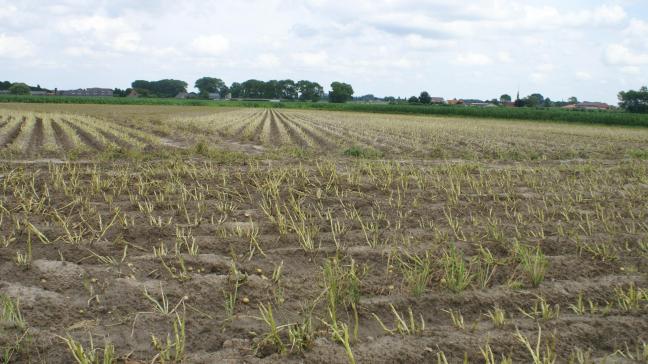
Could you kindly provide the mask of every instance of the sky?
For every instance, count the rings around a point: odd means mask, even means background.
[[[554,100],[564,100],[575,95],[581,100],[617,103],[617,92],[648,84],[648,0],[545,0],[483,0],[461,1],[437,0],[360,0],[338,1],[314,0],[181,0],[114,0],[106,1],[60,0],[0,0],[0,80],[19,81],[48,88],[71,89],[92,87],[127,88],[133,80],[181,79],[192,85],[201,76],[219,77],[229,84],[250,79],[305,79],[320,82],[327,91],[332,81],[348,82],[353,86],[356,96],[367,94],[408,97],[425,90],[438,97],[493,99],[505,93],[515,96],[518,87],[522,96],[537,92]]]

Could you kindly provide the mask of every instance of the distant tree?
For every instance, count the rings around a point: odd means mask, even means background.
[[[426,91],[422,91],[424,92],[421,92],[419,97],[418,99],[420,103],[425,104],[430,104],[432,99],[431,98],[430,94]]]
[[[116,97],[125,97],[129,95],[132,90],[131,88],[128,88],[124,90],[117,88],[116,87],[113,91],[113,96]]]
[[[419,98],[415,96],[411,96],[408,100],[408,103],[412,104],[416,104],[419,103]]]
[[[287,79],[278,81],[278,86],[280,91],[279,98],[283,99],[294,100],[298,98],[298,92],[296,84],[293,80]]]
[[[544,99],[543,106],[546,107],[552,107],[554,103],[553,103],[551,99],[547,97],[547,98]]]
[[[330,102],[337,103],[343,103],[351,100],[354,93],[352,86],[350,84],[338,82],[331,83],[331,91],[329,94],[329,98]]]
[[[527,101],[526,102],[527,106],[534,107],[542,106],[544,103],[544,97],[540,94],[538,93],[534,93],[527,97]]]
[[[195,81],[194,87],[198,89],[199,93],[202,98],[208,98],[209,93],[218,93],[224,97],[228,93],[229,89],[226,85],[224,81],[219,78],[207,77],[203,77]]]
[[[264,98],[266,94],[266,85],[264,81],[254,79],[250,79],[241,83],[241,88],[240,97],[245,98]]]
[[[523,107],[528,106],[528,99],[521,99],[517,98],[514,103],[514,106],[517,107]]]
[[[396,98],[392,96],[387,96],[382,99],[385,101],[391,103],[396,101]]]
[[[186,92],[187,83],[181,80],[167,79],[156,81],[135,80],[131,85],[141,96],[159,97],[166,98],[174,97],[181,92]]]
[[[506,102],[510,102],[512,101],[512,97],[511,96],[507,94],[502,94],[499,99],[502,103]]]
[[[230,89],[231,96],[234,98],[240,98],[242,89],[241,83],[235,82],[231,84]]]
[[[0,82],[0,90],[7,90],[11,87],[12,83],[9,81],[2,81],[4,82]]]
[[[31,90],[30,91],[30,87],[27,84],[23,83],[13,83],[9,88],[9,90],[10,94],[17,95],[29,95]]]
[[[636,113],[648,113],[648,87],[644,86],[637,91],[633,90],[619,92],[618,97],[620,101],[619,106],[623,109],[629,112]]]
[[[301,80],[296,83],[296,89],[299,95],[298,97],[300,101],[311,101],[315,102],[320,100],[324,93],[323,87],[318,83],[305,80]]]
[[[577,97],[573,96],[567,99],[568,103],[574,104],[578,103],[578,101]]]

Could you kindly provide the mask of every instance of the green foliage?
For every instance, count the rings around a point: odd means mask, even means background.
[[[496,107],[484,108],[444,105],[373,104],[361,103],[348,103],[344,104],[319,102],[314,103],[296,102],[288,102],[274,103],[258,101],[225,101],[217,102],[195,99],[154,98],[89,97],[0,95],[0,102],[41,103],[92,104],[156,105],[197,106],[228,107],[286,108],[295,109],[315,109],[336,111],[418,115],[435,115],[457,117],[486,118],[520,120],[532,120],[542,122],[563,122],[591,124],[637,126],[648,127],[648,115],[617,111],[568,110],[557,108],[518,108]],[[304,95],[300,94],[300,101]],[[318,95],[315,101],[320,100]],[[234,89],[232,93],[234,98]]]
[[[344,103],[348,101],[352,100],[352,96],[354,93],[352,86],[348,84],[335,81],[331,85],[331,90],[329,94],[329,98],[330,102],[335,103]]]
[[[10,94],[15,95],[30,95],[30,88],[27,84],[23,83],[13,83],[9,88],[9,90]]]
[[[618,94],[619,102],[620,100],[619,106],[625,110],[629,112],[636,113],[648,113],[648,87],[644,86],[637,91],[633,90],[626,91],[622,91]]]
[[[637,159],[648,160],[648,149],[643,149],[635,148],[627,151],[627,154],[631,157]]]
[[[199,89],[201,97],[207,98],[209,93],[213,93],[218,92],[221,96],[225,96],[229,89],[224,82],[224,81],[218,78],[207,77],[203,77],[195,81],[194,87]]]
[[[299,101],[311,101],[315,102],[320,100],[323,95],[324,91],[322,86],[315,82],[305,81],[307,80],[303,80],[296,83],[296,88],[299,94]]]
[[[359,158],[369,158],[367,159],[375,158],[379,158],[383,156],[383,153],[378,150],[368,147],[364,148],[356,146],[347,149],[342,153],[346,156],[354,157]]]
[[[432,99],[431,98],[430,94],[426,91],[422,91],[418,99],[419,102],[423,104],[430,104]]]
[[[174,97],[181,92],[186,92],[187,84],[186,82],[180,80],[166,79],[156,81],[135,80],[132,84],[132,88],[137,90],[141,95],[157,97],[168,98]]]

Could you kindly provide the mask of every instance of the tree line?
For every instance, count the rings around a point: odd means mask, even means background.
[[[318,101],[327,99],[331,102],[340,103],[353,100],[354,91],[351,85],[343,82],[333,82],[330,86],[331,90],[326,95],[324,89],[319,83],[305,80],[295,81],[289,79],[264,81],[252,79],[240,83],[235,82],[228,86],[222,79],[213,77],[202,77],[195,82],[194,87],[199,90],[198,97],[208,99],[210,94],[218,93],[221,98],[228,94],[233,98],[257,99],[277,99],[297,101]],[[182,92],[186,92],[188,85],[185,81],[170,79],[154,81],[137,80],[132,83],[130,88],[124,90],[115,88],[112,96],[125,97],[135,90],[139,96],[148,97],[172,98]],[[505,104],[512,103],[517,107],[558,107],[578,103],[578,99],[572,96],[566,101],[553,101],[539,93],[534,93],[523,98],[516,98],[515,102],[509,94],[503,94],[497,99],[493,99],[485,102],[496,104]],[[648,113],[648,87],[644,86],[637,90],[622,91],[618,93],[619,107],[627,112],[638,113]],[[40,86],[31,86],[21,82],[0,81],[0,91],[7,91],[11,94],[18,95],[28,95],[33,91],[51,91]],[[412,96],[407,101],[413,104],[429,104],[433,101],[428,91],[422,91],[419,96]],[[369,101],[378,99],[371,95],[365,95],[356,99],[363,101]],[[383,101],[399,103],[394,97],[384,97]]]
[[[228,86],[222,79],[213,77],[203,77],[195,81],[194,87],[199,90],[197,97],[207,99],[214,94],[218,94],[219,98],[223,98],[228,94],[235,99],[241,98],[246,99],[278,99],[296,101],[309,101],[316,102],[327,98],[332,102],[343,102],[350,101],[354,92],[351,85],[343,82],[334,82],[330,85],[331,89],[326,95],[323,86],[316,82],[306,80],[294,81],[289,79],[264,81],[252,79],[240,83],[235,82]],[[124,90],[115,88],[114,95],[124,97],[130,95],[134,90],[140,97],[153,97],[170,98],[187,91],[188,84],[184,81],[171,79],[164,79],[156,81],[137,80],[131,83],[131,88]]]

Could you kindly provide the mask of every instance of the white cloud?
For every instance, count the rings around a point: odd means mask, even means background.
[[[415,49],[427,50],[443,48],[448,48],[456,46],[456,41],[452,40],[445,40],[429,38],[424,37],[418,34],[408,34],[405,38],[407,45]]]
[[[639,67],[631,66],[621,67],[621,72],[625,74],[632,75],[638,75],[641,73],[641,69]]]
[[[575,75],[576,79],[582,81],[588,81],[592,79],[592,75],[590,73],[583,71],[577,71]]]
[[[5,19],[10,18],[15,15],[18,9],[13,5],[9,5],[3,4],[0,7],[0,19]]]
[[[611,65],[634,66],[643,65],[648,64],[648,53],[642,53],[636,52],[621,44],[610,44],[606,49],[604,55],[604,59],[607,63]]]
[[[316,52],[300,52],[291,54],[292,59],[302,64],[309,66],[322,66],[326,64],[328,60],[328,55],[326,51],[320,51]]]
[[[99,56],[98,52],[89,47],[79,46],[70,46],[72,47],[67,47],[62,51],[66,54],[71,56],[80,57],[94,57]]]
[[[272,68],[276,67],[280,65],[280,61],[278,57],[275,55],[270,53],[266,53],[258,56],[255,65],[262,68]]]
[[[504,51],[500,51],[497,56],[498,60],[503,63],[512,63],[513,61],[513,59],[509,52]]]
[[[34,48],[31,42],[21,37],[17,36],[11,36],[4,34],[0,34],[0,58],[14,58],[16,59],[29,56],[33,54],[33,50]]]
[[[113,40],[111,44],[113,49],[117,51],[131,52],[135,52],[139,50],[140,46],[141,38],[139,34],[134,32],[125,32],[117,35]]]
[[[126,31],[130,31],[131,27],[129,23],[125,18],[117,17],[114,18],[102,16],[95,15],[91,16],[73,16],[61,18],[56,24],[55,28],[60,32],[64,34],[82,36],[89,32],[102,39],[111,38],[114,34]]]
[[[632,36],[640,37],[645,38],[648,33],[648,22],[637,19],[632,19],[628,25],[623,32],[625,35]]]
[[[202,36],[200,36],[194,39],[191,43],[191,48],[195,51],[202,54],[206,55],[215,56],[220,55],[224,53],[229,50],[230,44],[229,40],[225,36],[218,34]]]
[[[487,65],[492,63],[492,59],[487,55],[480,53],[475,53],[469,52],[471,53],[463,53],[458,55],[456,59],[458,63],[466,65]]]

